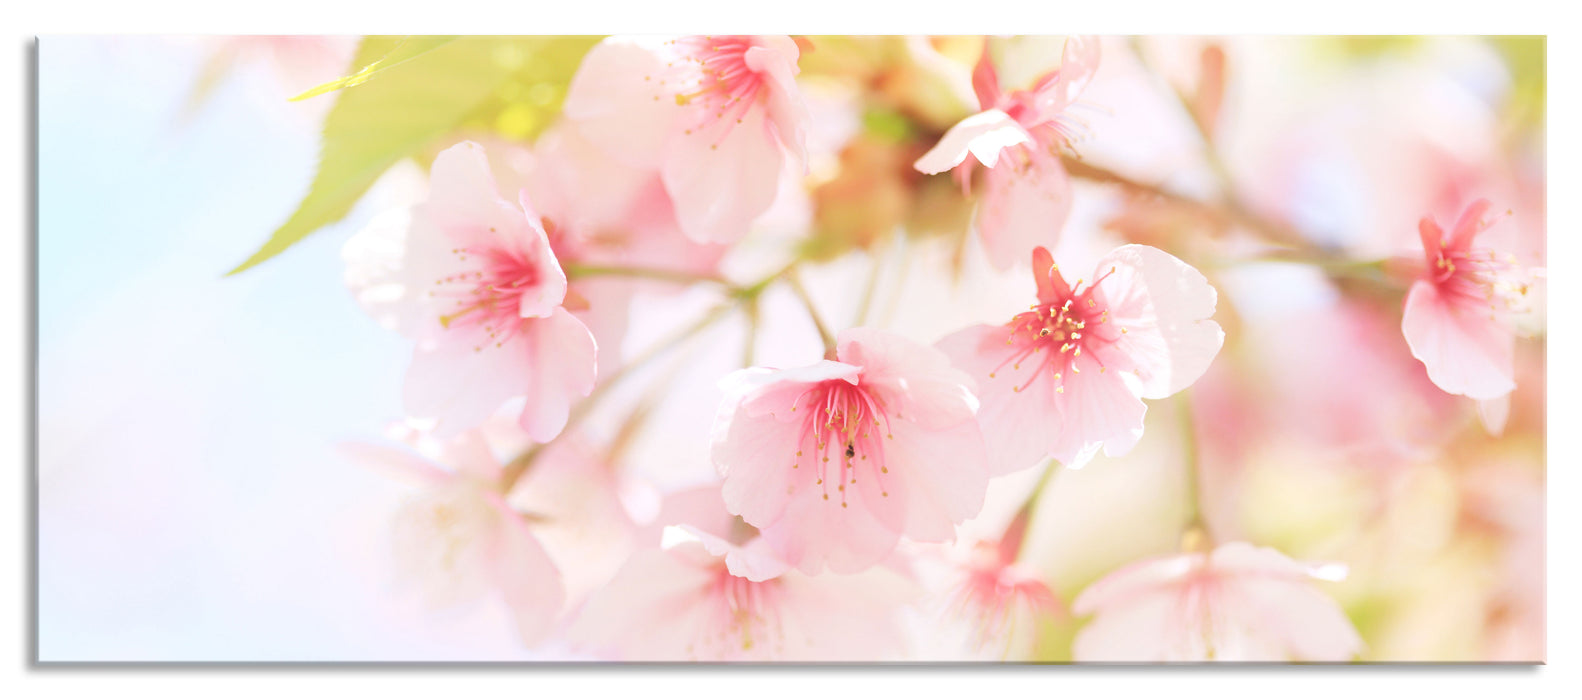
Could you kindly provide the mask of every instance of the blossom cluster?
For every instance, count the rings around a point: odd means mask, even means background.
[[[417,203],[378,216],[344,245],[345,281],[366,313],[413,346],[402,394],[406,415],[384,443],[347,445],[349,457],[400,477],[415,489],[392,527],[399,570],[437,606],[496,600],[529,650],[547,657],[648,660],[1042,659],[1059,629],[1073,629],[1068,658],[1078,661],[1356,661],[1370,651],[1346,607],[1350,548],[1302,548],[1236,521],[1212,470],[1288,414],[1342,422],[1371,402],[1357,374],[1374,371],[1378,393],[1430,397],[1440,425],[1469,398],[1488,435],[1504,431],[1520,386],[1517,339],[1541,333],[1541,268],[1495,243],[1499,190],[1458,183],[1457,219],[1443,227],[1430,213],[1417,222],[1416,251],[1373,261],[1302,234],[1279,209],[1244,204],[1231,188],[1199,199],[1085,161],[1084,139],[1157,117],[1158,108],[1127,94],[1147,67],[1125,44],[1092,37],[911,39],[891,45],[904,59],[859,58],[843,41],[773,36],[606,37],[582,57],[553,126],[531,143],[461,133],[434,153]],[[627,447],[647,415],[641,400],[601,436],[595,418],[642,377],[661,396],[673,392],[649,370],[676,345],[628,354],[655,308],[681,308],[701,294],[717,305],[695,325],[675,324],[677,344],[702,336],[732,313],[753,320],[776,299],[799,314],[808,352],[795,363],[733,367],[708,366],[712,381],[685,389],[710,396],[713,415],[677,449],[703,468],[669,483],[642,475],[656,455]],[[818,266],[847,253],[876,259],[896,228],[817,218],[886,207],[889,191],[906,211],[931,202],[958,211],[952,254],[1014,284],[1015,307],[963,281],[950,293],[974,320],[928,332],[874,320],[865,300],[854,324],[831,324],[817,301],[844,293],[819,281]],[[1085,475],[1172,453],[1187,476],[1126,482],[1126,490],[1183,495],[1170,542],[1082,579],[1052,577],[1039,548],[1076,534],[1044,529],[1060,489],[1103,507],[1104,492],[1080,493]],[[1239,298],[1260,278],[1236,266],[1302,266],[1346,283],[1322,286],[1360,300],[1348,316],[1300,321],[1325,348],[1266,355],[1299,398],[1272,411],[1248,410],[1224,366],[1256,303],[1227,315],[1221,292]],[[1364,464],[1401,464],[1443,439],[1390,428],[1391,449],[1372,450],[1383,417],[1335,428]],[[1224,80],[1224,54],[1214,46],[1181,106],[1210,142]],[[1091,255],[1076,212],[1106,201],[1120,240]],[[904,125],[890,142],[834,125],[868,89],[888,96],[854,122]],[[815,210],[811,234],[777,250],[771,234],[798,201]],[[951,286],[948,272],[929,271],[928,287]]]

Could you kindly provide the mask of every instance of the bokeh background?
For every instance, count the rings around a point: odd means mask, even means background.
[[[307,189],[318,151],[317,125],[335,96],[293,103],[285,98],[348,70],[356,38],[44,37],[39,48],[38,647],[41,660],[209,660],[520,659],[559,655],[520,649],[501,610],[488,605],[436,615],[392,586],[387,522],[404,491],[338,456],[336,444],[375,437],[401,413],[400,385],[410,348],[364,316],[341,283],[340,246],[374,214],[410,200],[424,176],[415,164],[397,166],[342,220],[247,274],[222,278],[289,215]],[[1132,454],[1057,476],[1036,515],[1027,550],[1064,600],[1123,563],[1176,550],[1189,511],[1185,453],[1197,453],[1206,517],[1220,539],[1248,539],[1302,558],[1347,561],[1353,575],[1330,589],[1364,637],[1371,660],[1539,660],[1544,655],[1544,355],[1541,323],[1519,347],[1518,388],[1504,435],[1487,436],[1468,401],[1437,391],[1399,334],[1399,292],[1384,279],[1287,263],[1238,261],[1217,224],[1082,182],[1056,257],[1079,270],[1123,240],[1156,244],[1202,267],[1220,290],[1227,345],[1208,375],[1183,397],[1151,404],[1146,438]],[[1240,200],[1363,262],[1413,253],[1418,216],[1451,220],[1468,200],[1484,196],[1514,212],[1491,236],[1495,244],[1541,267],[1545,253],[1544,44],[1541,38],[1109,37],[1099,75],[1085,96],[1083,160],[1196,197],[1214,196],[1214,168],[1173,92],[1192,93],[1205,44],[1223,46],[1229,68],[1217,149]],[[959,190],[906,175],[915,149],[964,113],[949,100],[920,89],[892,43],[831,38],[804,62],[804,85],[815,111],[812,182],[789,181],[781,199],[724,267],[744,278],[795,248],[820,255],[806,281],[827,317],[848,320],[873,275],[875,323],[928,343],[965,324],[1002,319],[1023,308],[1032,286],[1024,271],[995,274],[967,238]],[[610,439],[645,386],[670,387],[624,458],[627,506],[640,521],[662,493],[710,478],[704,436],[718,396],[713,379],[740,364],[747,325],[733,318],[632,380],[587,426],[594,439]],[[794,298],[766,296],[754,349],[761,364],[804,364],[820,347]],[[710,305],[710,295],[695,291],[636,300],[622,351],[629,358]],[[962,531],[990,536],[1027,493],[1036,474],[997,479],[987,513]],[[507,104],[500,116],[455,136],[509,143],[523,138]],[[1061,659],[1079,622],[1063,618],[1046,626],[1039,658]],[[942,56],[972,56],[971,39],[935,41]],[[828,76],[860,72],[860,89]]]

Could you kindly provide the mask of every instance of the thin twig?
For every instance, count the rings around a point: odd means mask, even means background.
[[[866,323],[876,293],[878,280],[881,274],[883,266],[883,259],[878,251],[871,251],[873,258],[871,268],[853,318],[853,326],[861,326]]]
[[[827,358],[833,359],[836,348],[835,338],[820,316],[810,296],[793,270],[786,278],[789,285],[805,306],[812,321],[823,343]]]
[[[1176,402],[1180,417],[1181,435],[1186,463],[1186,475],[1185,482],[1188,507],[1191,514],[1183,530],[1185,536],[1190,536],[1194,531],[1200,534],[1211,547],[1213,538],[1204,514],[1200,457],[1197,442],[1193,414],[1188,391],[1184,390],[1177,394]]]
[[[717,275],[692,273],[678,270],[637,266],[590,265],[574,263],[568,263],[563,267],[569,279],[576,279],[590,277],[608,276],[647,279],[685,284],[704,282],[721,285],[734,290],[738,289],[727,280]]]

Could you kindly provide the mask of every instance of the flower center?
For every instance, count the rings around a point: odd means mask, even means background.
[[[439,317],[440,324],[448,330],[466,329],[482,334],[474,350],[480,352],[491,343],[497,348],[508,342],[523,325],[520,312],[522,295],[536,290],[540,280],[536,267],[526,254],[501,246],[485,247],[461,247],[450,250],[459,260],[472,264],[470,269],[443,277],[435,281],[431,296],[449,298],[448,311]]]
[[[477,485],[465,482],[459,482],[416,497],[403,504],[397,515],[394,532],[398,561],[407,574],[423,581],[425,586],[436,598],[459,597],[458,590],[468,587],[464,578],[473,574],[467,568],[480,553],[479,546],[495,523],[494,516]]]
[[[684,80],[674,98],[678,106],[694,108],[698,119],[686,131],[688,135],[720,124],[724,125],[715,144],[724,139],[734,125],[742,123],[744,115],[756,102],[765,89],[763,77],[747,65],[745,52],[754,47],[752,38],[744,36],[689,36],[671,41],[685,62],[696,64],[696,72]]]
[[[792,469],[799,469],[805,459],[811,459],[816,470],[816,485],[821,487],[823,500],[829,501],[829,479],[834,476],[841,507],[847,507],[847,486],[856,484],[858,472],[865,469],[879,485],[881,497],[889,497],[883,481],[889,472],[885,460],[884,441],[894,439],[889,427],[889,417],[881,400],[859,387],[842,380],[829,380],[810,387],[793,402],[792,412],[806,411]],[[837,472],[832,475],[830,464],[833,455]]]
[[[775,579],[757,582],[730,574],[722,563],[709,584],[708,599],[713,602],[710,624],[705,628],[713,631],[713,637],[704,641],[734,647],[738,639],[741,651],[750,651],[764,639],[783,646],[783,632],[780,622],[780,582]]]
[[[1080,279],[1071,291],[1059,298],[1033,305],[1030,310],[1017,314],[1007,326],[1010,332],[1005,343],[1015,350],[988,375],[993,378],[1009,364],[1013,370],[1020,370],[1023,362],[1035,357],[1039,364],[1025,382],[1013,387],[1013,392],[1021,392],[1046,371],[1051,372],[1056,383],[1055,393],[1064,393],[1064,379],[1068,373],[1081,373],[1076,361],[1086,352],[1102,373],[1108,370],[1101,353],[1128,331],[1111,325],[1107,308],[1100,306],[1092,293],[1096,286],[1116,270],[1112,268],[1086,288]]]
[[[1483,248],[1463,250],[1442,249],[1434,264],[1433,279],[1442,292],[1462,302],[1470,304],[1487,304],[1493,318],[1502,313],[1521,313],[1529,308],[1528,294],[1531,283],[1513,255],[1502,260],[1494,250]]]
[[[1060,607],[1050,589],[1039,580],[1016,575],[1009,567],[994,565],[971,568],[952,592],[947,604],[947,610],[961,620],[969,622],[972,631],[971,640],[975,649],[981,649],[998,639],[1008,645],[1012,643],[1018,622],[1035,623],[1039,617],[1055,615]]]

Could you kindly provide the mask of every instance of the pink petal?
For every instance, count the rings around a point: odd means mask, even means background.
[[[1180,614],[1176,592],[1172,589],[1150,589],[1140,594],[1123,606],[1107,607],[1083,627],[1073,641],[1073,660],[1080,662],[1155,662],[1173,660],[1194,660],[1184,650],[1189,647],[1190,631],[1178,622]]]
[[[936,345],[950,357],[955,366],[963,370],[976,382],[979,405],[977,417],[986,445],[990,475],[998,476],[1034,466],[1048,457],[1048,449],[1058,436],[1060,417],[1054,402],[1054,382],[1051,374],[1045,373],[1029,385],[1029,380],[1038,369],[1036,359],[1019,368],[1007,361],[1019,350],[1005,343],[1009,333],[1004,326],[979,325],[959,331],[939,341]],[[1014,391],[1026,384],[1026,389]]]
[[[444,331],[438,319],[442,313],[430,295],[436,281],[464,272],[468,265],[451,252],[455,246],[423,213],[424,207],[392,210],[375,217],[367,227],[350,238],[341,252],[346,266],[344,281],[356,296],[359,305],[382,326],[417,340],[431,338]]]
[[[579,231],[600,231],[624,224],[631,208],[644,199],[648,188],[659,185],[657,172],[650,168],[637,168],[610,157],[579,129],[576,122],[566,120],[539,137],[534,146],[535,160],[527,175],[529,189],[544,215],[560,226]]]
[[[1450,236],[1449,247],[1464,251],[1470,247],[1474,238],[1484,227],[1484,217],[1492,205],[1487,199],[1479,199],[1470,204],[1458,219]]]
[[[989,476],[985,445],[976,423],[969,421],[951,428],[935,429],[903,420],[891,424],[894,440],[886,440],[884,458],[890,470],[884,483],[893,500],[901,490],[898,485],[904,483],[907,499],[903,534],[915,541],[937,542],[954,540],[954,525],[977,516],[982,509]],[[866,500],[870,509],[875,505],[871,497]]]
[[[519,202],[529,222],[528,228],[516,243],[532,262],[538,281],[533,290],[520,297],[520,316],[524,318],[540,318],[549,316],[565,299],[568,281],[526,190],[519,192]]]
[[[992,56],[990,39],[986,37],[978,60],[974,67],[972,74],[972,87],[981,109],[989,109],[998,103],[1002,93],[999,86],[998,75]]]
[[[1445,297],[1431,281],[1419,280],[1411,288],[1406,299],[1402,323],[1403,333],[1414,357],[1423,362],[1432,381],[1444,391],[1482,400],[1503,396],[1514,390],[1514,334],[1490,316],[1488,310],[1475,302],[1464,303]]]
[[[664,497],[654,524],[662,528],[674,525],[687,525],[719,538],[728,538],[737,518],[728,512],[725,506],[719,485],[713,484],[671,493]]]
[[[531,346],[521,332],[500,346],[493,346],[481,332],[474,337],[453,333],[438,342],[419,346],[407,373],[404,386],[404,401],[407,412],[414,418],[436,420],[434,434],[442,438],[454,436],[465,430],[482,424],[494,411],[511,398],[521,395],[532,379]]]
[[[1152,591],[1167,589],[1202,562],[1203,557],[1200,553],[1150,558],[1127,565],[1108,574],[1082,591],[1072,603],[1072,613],[1081,616],[1090,615],[1108,608],[1127,605],[1139,596],[1145,595]]]
[[[817,575],[825,571],[838,574],[850,574],[860,572],[880,562],[894,550],[899,539],[898,532],[885,524],[864,500],[848,496],[848,507],[841,507],[836,483],[829,484],[829,501],[822,498],[821,486],[815,484],[815,470],[806,468],[795,470],[783,469],[796,474],[795,491],[787,500],[782,516],[769,526],[761,528],[761,535],[773,548],[776,554],[806,574]],[[903,484],[897,484],[888,500],[904,498],[899,491]],[[862,480],[858,487],[871,488],[870,480]]]
[[[1143,398],[1157,399],[1172,395],[1196,381],[1208,368],[1223,344],[1224,332],[1211,318],[1217,302],[1217,293],[1202,274],[1184,262],[1156,248],[1134,244],[1120,247],[1100,260],[1094,276],[1110,275],[1097,285],[1094,298],[1109,310],[1110,325],[1127,329],[1113,347],[1125,360],[1103,357],[1112,370],[1135,371]]]
[[[1100,61],[1100,39],[1093,36],[1070,36],[1062,51],[1062,63],[1054,80],[1040,87],[1035,98],[1035,105],[1038,110],[1040,123],[1053,120],[1080,96],[1097,71]]]
[[[1072,371],[1064,373],[1062,377],[1063,392],[1058,392],[1053,399],[1061,418],[1059,438],[1049,446],[1049,453],[1067,468],[1076,469],[1085,465],[1102,446],[1106,455],[1119,456],[1129,451],[1143,434],[1146,407],[1118,371],[1112,369],[1102,372],[1100,366],[1090,353],[1075,359]]]
[[[594,592],[571,626],[567,636],[582,646],[608,651],[625,660],[672,661],[687,660],[694,656],[687,648],[707,633],[707,617],[711,612],[706,592],[714,573],[666,551],[651,549],[634,554],[606,586]]]
[[[1226,577],[1218,583],[1208,637],[1216,661],[1305,661],[1332,662],[1352,660],[1362,648],[1362,642],[1349,620],[1335,602],[1309,583],[1251,577]]]
[[[721,388],[729,396],[739,397],[742,409],[750,416],[761,416],[776,412],[778,420],[791,421],[801,419],[791,410],[796,399],[813,384],[829,380],[842,380],[855,385],[864,368],[850,364],[826,359],[812,365],[790,369],[772,370],[761,368],[749,368],[735,372],[721,381]]]
[[[679,528],[695,539],[709,554],[723,559],[729,574],[758,582],[778,577],[790,570],[790,565],[778,557],[765,541],[756,537],[740,546],[734,545],[725,539],[689,525],[684,525]]]
[[[722,493],[727,509],[755,526],[766,527],[780,520],[792,496],[793,464],[798,448],[800,424],[780,422],[768,414],[753,416],[744,411],[730,411],[731,415],[722,415],[716,422],[712,458],[724,478]]]
[[[673,95],[679,84],[679,71],[666,67],[660,52],[662,39],[613,37],[601,41],[583,59],[569,88],[562,113],[589,141],[602,147],[609,156],[633,167],[653,169],[659,167],[664,147],[684,111],[676,105]]]
[[[768,78],[767,108],[769,119],[785,148],[790,151],[796,161],[806,167],[807,157],[805,144],[807,127],[811,119],[808,109],[793,78],[799,71],[797,64],[800,52],[794,40],[784,36],[763,36],[756,39],[762,45],[748,49],[743,56],[746,67]]]
[[[497,583],[506,602],[513,612],[515,625],[525,645],[532,647],[544,640],[553,630],[566,598],[560,573],[524,522],[501,501],[493,499],[501,518],[498,547],[492,558]]]
[[[946,132],[935,146],[914,163],[914,168],[925,174],[935,174],[949,170],[963,163],[969,153],[986,166],[993,168],[998,161],[1002,150],[1014,146],[1033,143],[1034,139],[1015,119],[999,109],[990,109],[964,119]]]
[[[943,429],[973,420],[978,400],[971,394],[976,384],[972,378],[952,367],[949,357],[937,349],[919,344],[898,334],[875,329],[858,327],[845,330],[837,337],[837,354],[841,362],[862,367],[861,385],[876,387],[882,392],[894,417],[918,422],[926,428]]]
[[[484,149],[476,143],[464,141],[441,152],[431,166],[429,196],[423,208],[428,218],[456,243],[467,245],[499,245],[498,241],[526,235],[529,228],[528,218],[520,209],[500,197]]]
[[[984,194],[976,212],[975,223],[990,262],[998,269],[1004,270],[1025,259],[1031,250],[1038,246],[1053,247],[1069,214],[1072,200],[1070,180],[1059,161],[1040,150],[1027,150],[1031,160],[1029,165],[1019,168],[1006,164],[991,168],[986,173]]]
[[[524,333],[530,342],[531,382],[524,388],[527,401],[519,423],[535,441],[546,442],[558,435],[566,424],[570,405],[576,397],[587,396],[595,385],[597,348],[594,338],[586,326],[563,308],[558,308],[547,318],[530,321]]]
[[[695,242],[731,243],[745,234],[754,219],[768,209],[776,196],[785,154],[768,129],[763,108],[750,108],[743,114],[741,123],[722,122],[713,127],[675,137],[667,148],[660,174],[674,204],[677,219],[683,232]]]
[[[1480,421],[1489,435],[1496,437],[1501,435],[1507,422],[1510,408],[1510,394],[1496,398],[1477,401],[1477,410]]]

